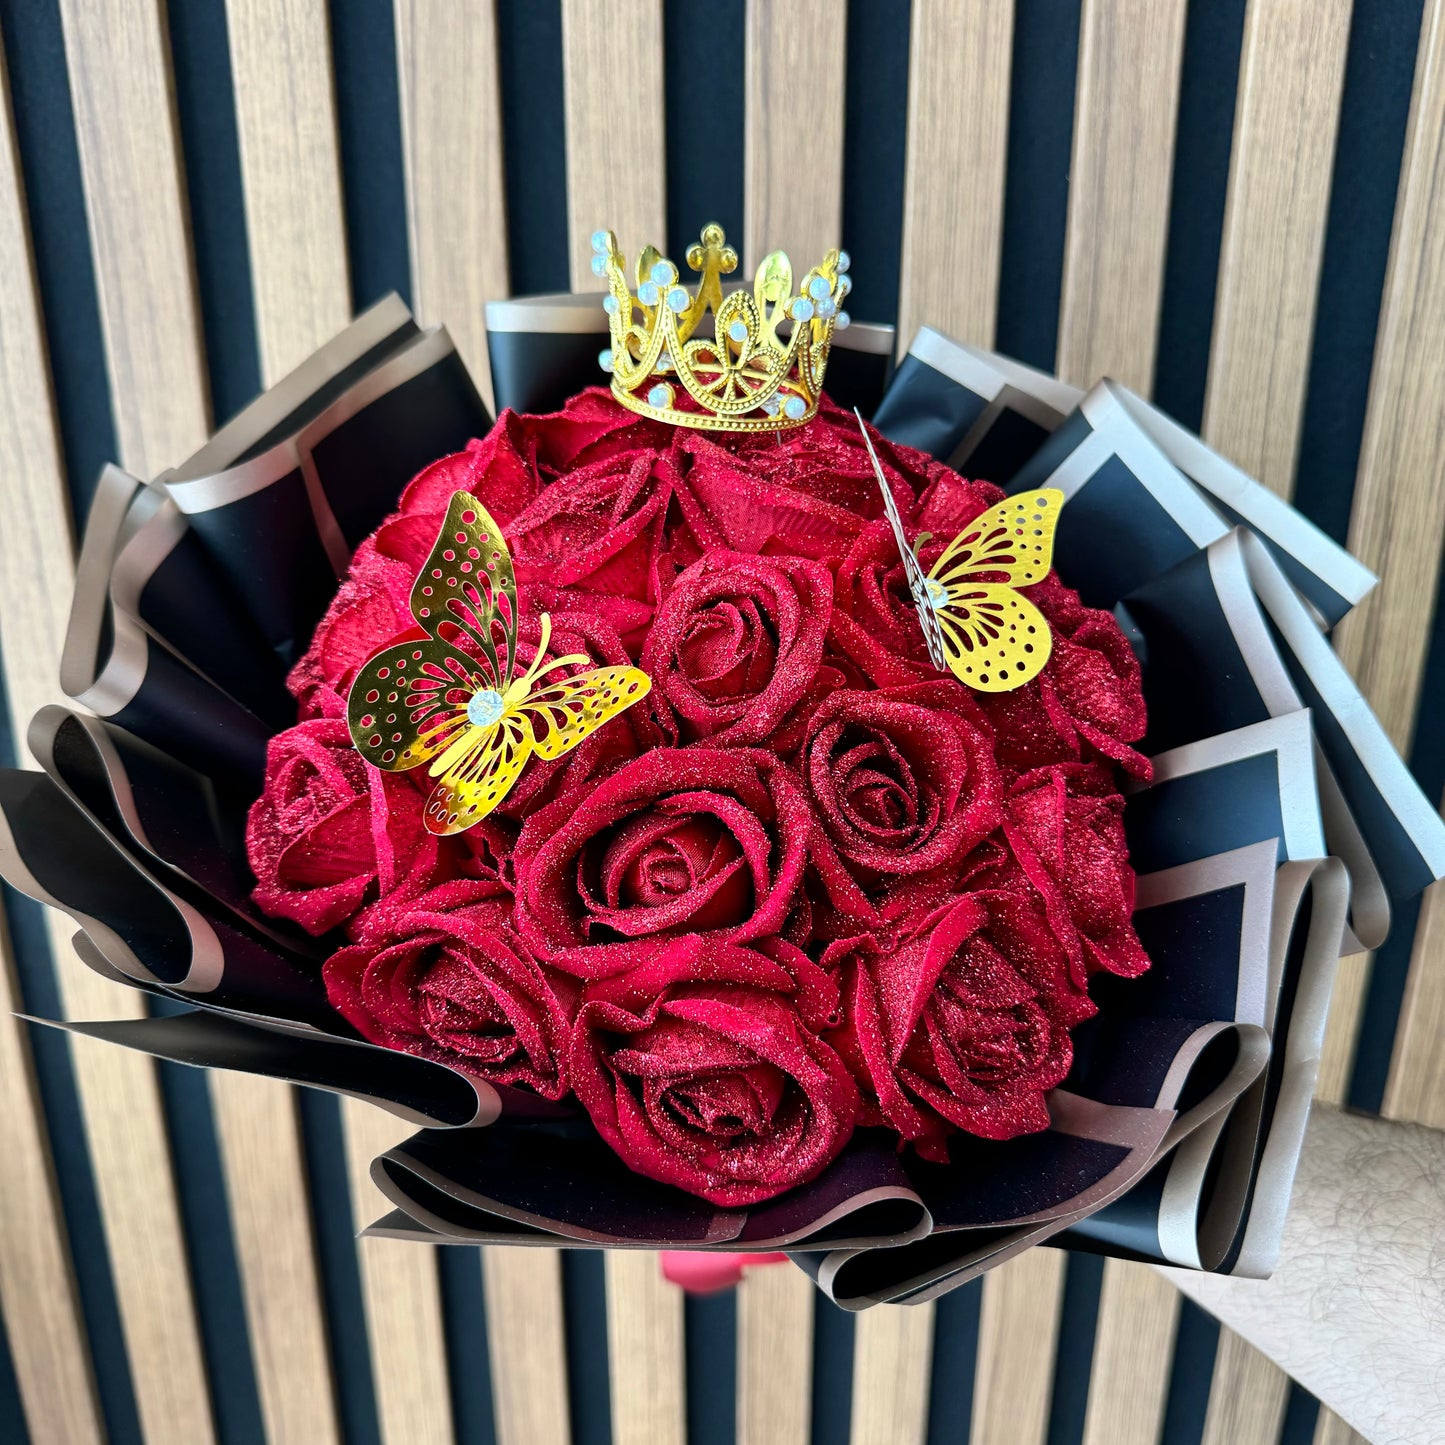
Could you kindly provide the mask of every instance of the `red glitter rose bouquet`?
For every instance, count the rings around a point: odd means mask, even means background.
[[[0,871],[78,921],[81,959],[107,975],[192,1006],[155,1018],[70,1026],[173,1060],[259,1072],[365,1097],[422,1127],[372,1166],[394,1209],[373,1231],[420,1240],[789,1252],[842,1305],[929,1297],[1040,1241],[1254,1274],[1270,1268],[1294,1165],[1334,960],[1353,933],[1374,941],[1385,899],[1442,870],[1442,850],[1377,739],[1345,704],[1318,621],[1359,582],[1355,563],[1243,481],[1225,499],[1204,450],[1144,455],[1141,403],[1064,396],[1061,384],[925,333],[883,396],[876,333],[837,330],[828,380],[877,418],[870,432],[824,396],[796,426],[714,431],[670,420],[655,381],[644,406],[626,404],[626,378],[573,394],[578,356],[596,357],[595,300],[552,302],[544,329],[516,302],[488,317],[501,416],[491,425],[448,343],[385,302],[157,484],[107,472],[89,524],[66,655],[66,690],[95,713],[47,708],[30,732],[43,772],[0,774]],[[1054,572],[972,564],[1026,681],[1003,691],[966,685],[956,640],[959,562],[1007,504],[1004,491],[1064,495]],[[799,294],[836,316],[839,270]]]

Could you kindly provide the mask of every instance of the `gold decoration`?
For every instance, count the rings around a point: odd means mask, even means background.
[[[635,295],[627,285],[624,259],[610,230],[593,234],[593,271],[606,279],[611,346],[598,359],[610,376],[613,395],[630,410],[676,425],[708,430],[762,432],[802,425],[816,415],[834,329],[849,325],[842,303],[851,288],[846,253],[830,249],[821,264],[808,272],[795,296],[791,263],[783,252],[770,253],[759,266],[751,292],[739,288],[724,297],[721,278],[737,269],[738,257],[718,225],[707,225],[685,259],[701,279],[694,295],[679,283],[677,268],[650,245],[637,258]],[[701,325],[712,312],[712,335]]]
[[[624,666],[598,667],[547,683],[542,679],[559,668],[591,663],[586,655],[568,655],[543,663],[551,633],[550,615],[540,614],[540,641],[530,666],[518,676],[516,647],[517,597],[513,565],[500,529],[473,495],[460,491],[453,494],[442,530],[414,585],[410,599],[411,613],[428,638],[395,642],[376,654],[359,673],[348,696],[348,724],[354,744],[365,760],[383,771],[406,771],[430,761],[430,775],[439,779],[424,809],[425,826],[436,835],[458,834],[483,819],[506,797],[531,754],[548,761],[564,755],[612,717],[648,695],[651,680],[640,669]]]
[[[899,547],[932,662],[940,670],[946,667],[965,685],[984,692],[1012,691],[1038,676],[1051,654],[1052,638],[1047,620],[1034,604],[1014,589],[1042,582],[1050,570],[1055,532],[1065,495],[1054,487],[1019,493],[986,510],[948,544],[925,575],[917,550],[929,540],[930,533],[920,533],[913,547],[907,542],[897,507],[861,416],[857,417],[884,500],[886,514]]]

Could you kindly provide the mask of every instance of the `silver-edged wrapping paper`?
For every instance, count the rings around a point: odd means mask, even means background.
[[[1445,873],[1445,831],[1331,650],[1327,632],[1375,579],[1298,514],[1140,399],[1107,380],[1087,392],[925,328],[889,382],[892,329],[855,325],[835,339],[827,389],[872,413],[884,433],[1012,490],[1059,485],[1069,496],[1054,554],[1060,575],[1092,605],[1113,609],[1143,663],[1155,780],[1128,793],[1125,821],[1138,882],[1135,923],[1154,966],[1141,980],[1096,980],[1100,1014],[1075,1030],[1075,1067],[1051,1098],[1048,1130],[1003,1143],[958,1136],[946,1166],[900,1156],[887,1130],[862,1130],[820,1178],[751,1209],[725,1210],[630,1172],[578,1111],[360,1040],[328,1007],[318,978],[325,945],[257,911],[241,837],[269,736],[295,716],[283,685],[357,544],[389,512],[412,474],[490,424],[444,331],[421,332],[395,298],[373,309],[174,471],[149,483],[107,470],[87,528],[64,662],[64,690],[87,711],[48,707],[33,721],[29,745],[43,772],[0,772],[0,870],[16,887],[72,916],[80,960],[104,975],[191,1006],[184,1014],[63,1026],[178,1062],[259,1073],[364,1098],[420,1126],[412,1138],[373,1161],[372,1176],[395,1208],[370,1233],[429,1242],[786,1251],[844,1308],[932,1298],[1037,1243],[1260,1277],[1273,1266],[1317,1068],[1336,959],[1384,938],[1391,906]],[[595,381],[606,316],[591,294],[493,303],[487,316],[498,405],[541,412]]]

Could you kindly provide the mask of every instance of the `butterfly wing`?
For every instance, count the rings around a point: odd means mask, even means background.
[[[611,666],[578,673],[555,682],[544,683],[515,706],[515,712],[531,722],[533,751],[542,759],[553,760],[568,752],[604,723],[646,696],[652,686],[646,673],[631,666]]]
[[[444,836],[462,832],[488,815],[505,797],[511,789],[533,749],[530,731],[525,721],[514,713],[504,713],[497,723],[484,727],[469,726],[434,763],[431,772],[441,775],[424,808],[424,823],[430,833]]]
[[[883,498],[885,513],[901,556],[932,664],[941,671],[947,664],[944,641],[934,609],[929,600],[926,575],[912,547],[907,541],[895,500],[885,478],[873,444],[860,415],[855,408],[855,412]]]
[[[1056,489],[1043,489],[1014,495],[984,512],[947,545],[929,571],[935,605],[948,667],[966,685],[987,692],[1009,691],[1028,682],[1041,671],[1051,653],[1052,639],[1048,623],[1036,606],[1014,589],[1043,581],[1051,567],[1053,542],[1064,495]]]
[[[475,648],[492,673],[484,685],[503,692],[515,671],[517,596],[513,564],[500,529],[473,495],[458,491],[451,499],[441,533],[413,587],[410,603],[414,618],[431,636],[459,644],[465,652]]]
[[[468,727],[467,702],[478,687],[486,686],[485,670],[474,658],[439,638],[396,641],[372,658],[358,674],[348,699],[348,722],[353,743],[366,761],[385,771],[406,771],[435,757],[454,744],[462,731]]]
[[[1050,570],[1055,532],[1064,499],[1061,490],[1049,488],[1020,493],[986,510],[950,542],[929,570],[929,577],[945,586],[967,580],[1002,583],[1014,587],[1030,586],[1043,580]]]
[[[968,687],[987,692],[1007,692],[1023,685],[1039,674],[1051,654],[1052,638],[1047,620],[1035,605],[1009,585],[962,583],[949,587],[947,601],[937,608],[937,621],[942,634],[947,667]]]

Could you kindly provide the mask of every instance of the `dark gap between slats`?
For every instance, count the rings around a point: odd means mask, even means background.
[[[1422,0],[1379,0],[1353,7],[1296,480],[1295,502],[1302,512],[1339,542],[1346,539],[1363,429],[1379,311],[1387,263],[1422,15]]]
[[[612,1445],[605,1258],[601,1250],[571,1249],[561,1251],[571,1445]]]
[[[1014,23],[1002,249],[995,345],[998,350],[1047,372],[1055,366],[1062,283],[1080,26],[1080,0],[1017,0]],[[968,265],[968,257],[957,257],[955,264]]]
[[[728,1289],[712,1294],[684,1298],[685,1390],[688,1445],[733,1445],[736,1435],[737,1349],[737,1289]],[[660,1258],[653,1256],[655,1266],[660,1268]]]
[[[0,1437],[14,1445],[29,1445],[30,1435],[26,1421],[3,1318],[0,1318]]]
[[[1183,50],[1166,256],[1153,392],[1155,402],[1186,426],[1197,431],[1202,421],[1227,188],[1246,0],[1213,0],[1189,5]]]
[[[837,1307],[820,1290],[814,1300],[814,1321],[810,1445],[833,1445],[848,1440],[850,1431],[855,1343],[855,1318],[853,1314]]]
[[[162,1060],[157,1066],[176,1194],[201,1343],[211,1394],[212,1412],[220,1445],[246,1445],[264,1438],[264,1428],[228,1198],[212,1109],[204,1071]],[[153,997],[147,1001],[152,1016],[170,1016],[191,1012],[181,1003]],[[190,1328],[189,1320],[173,1321],[177,1329]]]
[[[1320,1407],[1320,1402],[1297,1382],[1290,1380],[1286,1409],[1278,1445],[1313,1445]]]
[[[67,1035],[57,1030],[31,1025],[27,1028],[43,1117],[55,1173],[64,1230],[67,1235],[84,1329],[89,1345],[102,1417],[111,1445],[143,1445],[103,1224]],[[0,928],[9,928],[20,1007],[37,1017],[60,1018],[63,1014],[44,921],[44,906],[0,882],[3,911]],[[30,759],[17,757],[2,669],[0,665],[0,767],[15,767]],[[9,1100],[3,1107],[20,1108],[20,1100]],[[68,966],[83,967],[76,958]]]
[[[177,113],[191,224],[192,246],[213,416],[218,426],[231,418],[261,390],[261,381],[226,16],[223,0],[189,0],[167,8]]]
[[[1188,1299],[1181,1297],[1171,1376],[1166,1400],[1161,1440],[1166,1445],[1200,1445],[1207,1413],[1220,1328],[1217,1320]]]
[[[1103,1256],[1079,1253],[1068,1254],[1056,1350],[1047,1445],[1078,1445],[1083,1437],[1104,1264]]]
[[[92,256],[59,14],[55,6],[0,0],[0,35],[3,39],[21,172],[24,186],[62,448],[74,517],[85,517],[101,468],[117,454]]]
[[[942,1297],[936,1302],[927,1426],[926,1445],[967,1445],[970,1440],[982,1291],[982,1279],[976,1279]]]
[[[488,1347],[488,1325],[480,1253],[477,1247],[447,1246],[433,1249],[438,1263],[441,1302],[445,1331],[449,1382],[455,1440],[461,1445],[495,1445],[496,1433]],[[417,1244],[410,1247],[423,1250],[429,1246]]]
[[[570,241],[567,196],[560,0],[497,0],[498,67],[501,90],[510,288],[516,297],[570,289]],[[627,184],[624,166],[617,183]]]
[[[352,306],[357,313],[393,291],[411,304],[412,292],[407,228],[396,38],[391,0],[330,0],[330,28]],[[462,188],[475,183],[472,177],[458,176],[455,183]]]
[[[685,254],[704,226],[716,221],[739,250],[743,244],[745,87],[744,8],[739,4],[721,8],[712,0],[666,0],[664,11],[667,253],[687,278]],[[707,105],[706,136],[701,136],[696,113],[700,104]],[[749,276],[761,258],[743,256],[739,276],[745,267]],[[815,262],[794,258],[804,271]]]
[[[321,1292],[324,1298],[341,1433],[348,1445],[381,1445],[363,1293],[358,1263],[359,1243],[355,1234],[372,1220],[353,1220],[339,1102],[335,1095],[303,1087],[297,1093]]]
[[[874,0],[849,6],[847,14],[843,172],[843,242],[851,258],[855,290],[849,299],[849,310],[860,321],[895,323],[898,315],[907,123],[911,6],[904,0]],[[807,136],[798,136],[795,162],[799,167],[828,163],[828,157],[814,156]],[[792,258],[798,275],[822,258]]]

